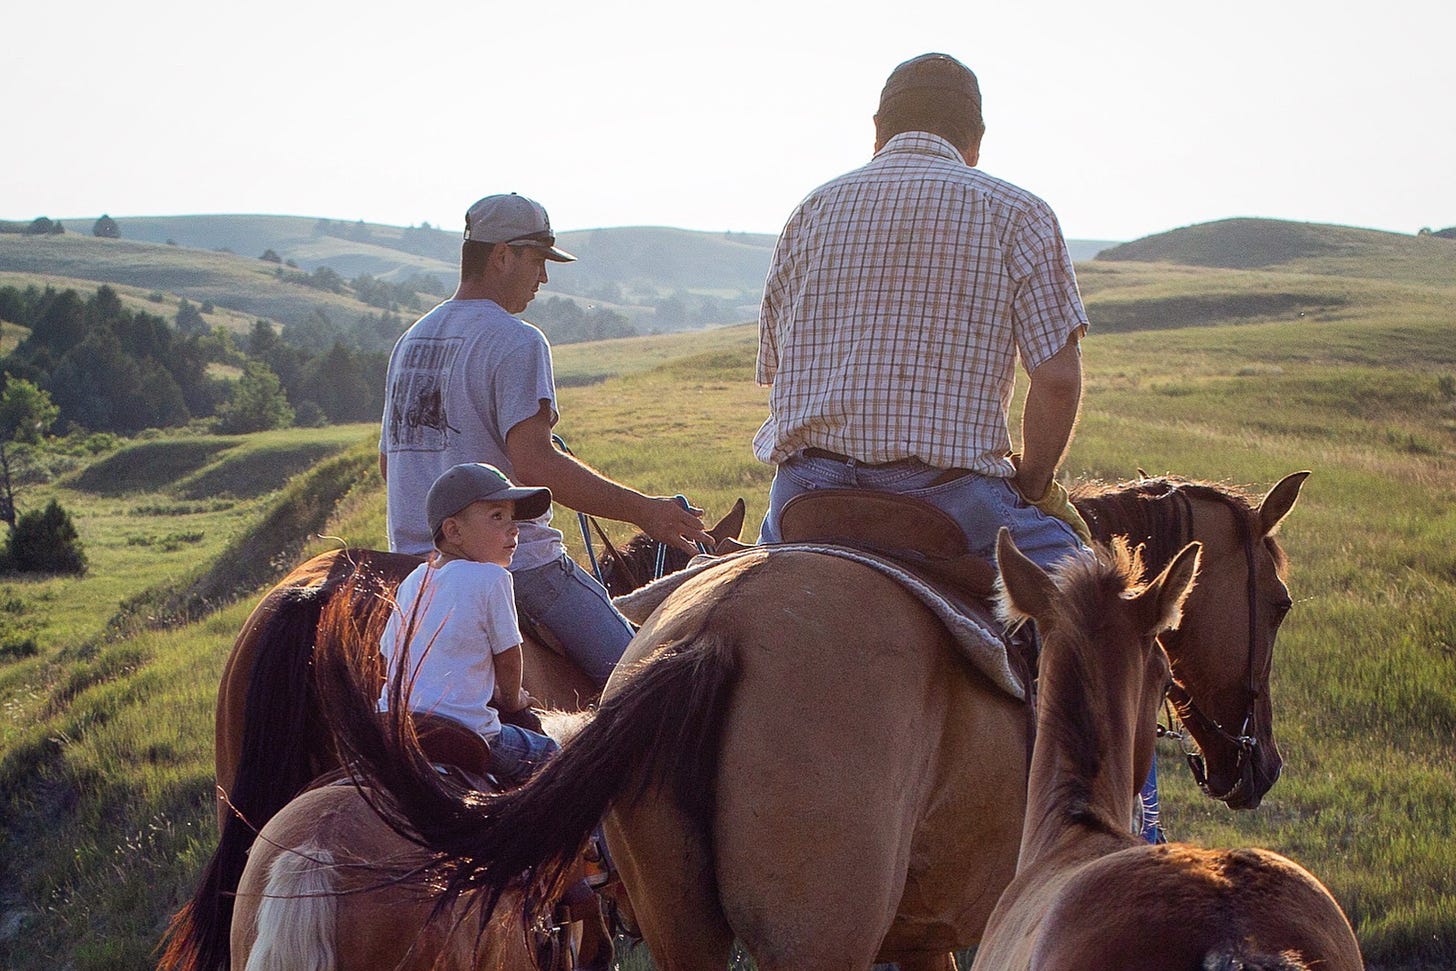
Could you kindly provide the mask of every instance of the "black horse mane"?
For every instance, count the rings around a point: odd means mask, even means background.
[[[667,547],[663,555],[662,569],[658,570],[658,556],[662,545],[645,534],[639,533],[623,546],[599,555],[598,562],[604,585],[613,597],[625,595],[661,576],[676,572],[686,567],[692,555],[672,546]]]
[[[1160,476],[1112,485],[1096,482],[1076,486],[1071,493],[1072,502],[1087,523],[1094,539],[1106,543],[1117,535],[1125,535],[1134,550],[1141,544],[1143,559],[1149,571],[1160,571],[1192,538],[1192,502],[1203,501],[1221,505],[1230,511],[1243,539],[1260,538],[1262,531],[1258,518],[1258,499],[1239,487],[1172,476]],[[1284,575],[1288,561],[1282,548],[1272,536],[1263,539],[1280,576]]]

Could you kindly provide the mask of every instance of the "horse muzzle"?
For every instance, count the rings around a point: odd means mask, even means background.
[[[1200,786],[1208,795],[1235,810],[1252,810],[1259,806],[1263,798],[1278,780],[1282,772],[1282,758],[1272,741],[1249,739],[1220,747],[1229,753],[1229,757],[1210,762],[1205,772],[1194,766],[1194,775]]]

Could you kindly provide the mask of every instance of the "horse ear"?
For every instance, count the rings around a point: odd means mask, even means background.
[[[1177,627],[1180,623],[1183,604],[1194,585],[1201,561],[1201,542],[1192,542],[1182,549],[1157,577],[1145,587],[1135,600],[1150,633],[1155,634]]]
[[[1021,618],[1044,619],[1048,617],[1058,591],[1051,578],[1036,564],[1019,551],[1012,540],[1008,528],[1000,527],[997,542],[997,563],[1000,574],[1000,592],[997,598],[998,612],[1005,621]]]
[[[719,543],[726,539],[737,540],[741,534],[745,518],[745,503],[743,499],[739,498],[728,514],[707,532]]]
[[[1304,480],[1310,475],[1311,471],[1300,471],[1288,475],[1275,485],[1260,503],[1258,513],[1263,535],[1270,535],[1292,509],[1298,497]]]

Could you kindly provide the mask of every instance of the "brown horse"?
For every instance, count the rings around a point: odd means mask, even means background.
[[[539,963],[546,971],[574,967],[580,935],[565,934],[570,924],[527,926],[518,907],[501,907],[488,919],[466,901],[437,910],[430,855],[390,827],[372,806],[386,796],[340,779],[305,791],[284,806],[257,835],[237,887],[231,927],[231,966],[252,971],[283,971],[290,968],[393,968],[399,971],[472,971],[489,968],[534,971]],[[368,740],[375,763],[411,758],[432,772],[416,732],[440,732],[448,721],[418,722],[410,712],[408,678],[393,684],[388,714],[376,713],[376,680],[358,677],[377,652],[379,617],[360,625],[350,593],[342,591],[326,608],[320,622],[313,673],[324,722],[373,722]],[[542,718],[548,732],[560,743],[586,716],[548,713]],[[489,759],[485,744],[475,739],[478,749],[452,761],[478,769]],[[471,777],[452,769],[445,781],[459,793],[472,790]],[[609,947],[604,929],[592,940],[595,947]],[[466,751],[458,741],[443,747],[458,754]],[[470,737],[462,725],[453,730]]]
[[[1117,968],[1123,971],[1204,971],[1208,969],[1310,969],[1353,971],[1364,967],[1350,923],[1326,888],[1297,863],[1267,850],[1206,850],[1183,844],[1151,846],[1127,832],[1125,824],[1153,757],[1151,741],[1171,673],[1158,633],[1175,626],[1198,569],[1199,544],[1190,544],[1154,579],[1141,587],[1142,563],[1124,544],[1063,565],[1050,576],[1018,551],[1004,529],[997,549],[1007,614],[1035,619],[1044,639],[1040,670],[1037,727],[1017,873],[992,914],[973,966],[998,971],[1069,971],[1086,968]]]
[[[260,832],[238,887],[232,923],[231,961],[239,971],[284,971],[291,968],[387,968],[410,971],[499,968],[534,969],[531,948],[519,920],[506,906],[498,909],[487,927],[465,901],[438,915],[428,888],[429,855],[394,832],[367,804],[373,796],[344,784],[308,790],[285,806]]]
[[[323,613],[339,609],[336,598],[346,598],[354,635],[382,630],[396,585],[423,560],[419,557],[373,550],[344,549],[315,556],[288,574],[254,608],[236,639],[219,687],[215,731],[216,788],[220,834],[217,848],[202,874],[193,897],[171,920],[159,966],[160,971],[206,971],[227,968],[234,896],[257,831],[314,780],[338,765],[310,671]],[[576,711],[596,697],[597,689],[571,661],[528,638],[523,642],[525,685],[535,698],[552,707]],[[363,669],[356,673],[368,684],[378,685],[383,677],[377,654],[360,654]]]
[[[941,623],[898,584],[860,563],[808,552],[767,548],[733,556],[688,578],[647,620],[609,684],[596,717],[532,783],[514,793],[478,802],[454,800],[425,777],[380,779],[387,791],[419,794],[395,819],[451,864],[446,896],[470,891],[491,900],[527,871],[526,900],[543,901],[599,817],[644,935],[660,968],[723,968],[735,937],[763,969],[864,967],[877,959],[922,967],[951,966],[949,951],[977,942],[999,893],[1013,877],[1025,802],[1029,713],[955,652]],[[1257,503],[1213,486],[1154,479],[1082,500],[1094,531],[1130,533],[1159,569],[1192,537],[1205,543],[1208,580],[1186,602],[1187,622],[1167,643],[1190,732],[1204,747],[1206,788],[1235,806],[1255,806],[1279,773],[1266,692],[1274,635],[1288,605],[1282,553],[1270,534],[1294,505],[1305,473],[1296,473]]]
[[[219,685],[215,726],[215,760],[219,844],[201,877],[193,898],[172,920],[159,968],[165,971],[207,971],[227,967],[233,897],[256,832],[315,779],[338,765],[310,671],[322,616],[339,595],[346,597],[355,635],[382,623],[398,583],[422,561],[418,556],[363,549],[344,549],[315,556],[289,573],[254,608],[235,641]],[[576,712],[595,700],[600,690],[571,661],[527,635],[523,639],[525,688],[547,708]],[[736,538],[743,525],[742,501],[708,532],[717,540]],[[638,560],[635,570],[650,579],[650,568],[643,563],[656,554],[650,543],[627,544]],[[361,676],[378,684],[382,674],[375,655],[363,655]],[[685,560],[669,556],[669,567],[680,568]]]

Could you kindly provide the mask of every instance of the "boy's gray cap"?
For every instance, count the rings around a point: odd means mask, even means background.
[[[492,465],[481,463],[467,463],[454,466],[441,475],[430,487],[426,501],[426,514],[432,536],[438,538],[443,521],[457,514],[476,501],[511,501],[515,503],[513,518],[517,520],[535,519],[545,514],[550,508],[552,497],[549,488],[514,487],[501,471]]]
[[[543,250],[547,259],[559,262],[575,261],[576,257],[556,247],[546,210],[538,202],[514,193],[486,196],[471,206],[466,215],[464,237],[465,241],[489,244],[505,243],[514,246],[525,246]]]

